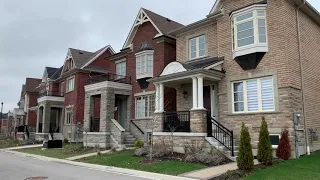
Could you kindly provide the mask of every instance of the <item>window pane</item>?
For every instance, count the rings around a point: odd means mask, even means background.
[[[191,46],[196,46],[196,39],[194,38],[195,39],[191,39],[190,42]]]
[[[265,27],[265,19],[258,19],[258,26],[261,27]]]
[[[244,39],[245,38],[254,36],[254,32],[253,28],[251,29],[250,29],[243,31],[237,33],[238,39]]]
[[[262,110],[270,110],[274,109],[274,100],[273,79],[271,78],[263,78],[265,79],[261,79],[261,88]]]
[[[199,53],[200,58],[201,57],[205,55],[205,50],[200,50]]]
[[[263,10],[259,10],[261,11],[257,11],[257,16],[265,16],[265,11]]]
[[[253,28],[253,21],[247,21],[249,22],[242,23],[237,25],[237,32],[243,31],[249,29]]]
[[[199,44],[204,43],[205,43],[205,36],[203,35],[199,37]]]
[[[251,80],[247,81],[247,97],[248,107],[248,111],[254,111],[259,109],[258,102],[258,95],[257,80]]]
[[[265,35],[266,34],[266,30],[265,27],[259,27],[259,35]]]
[[[238,47],[246,46],[247,45],[254,44],[254,37],[249,37],[249,38],[238,40]]]
[[[196,58],[196,52],[192,52],[194,53],[191,53],[191,58],[193,58],[191,59]]]
[[[234,92],[240,91],[241,93],[243,90],[243,83],[241,82],[237,83],[235,83],[233,84],[234,88]]]
[[[236,17],[236,21],[240,21],[253,17],[253,12],[249,12],[249,13]]]
[[[199,50],[204,50],[205,48],[205,44],[199,44]]]
[[[262,43],[266,43],[266,35],[259,35],[259,42]]]
[[[236,102],[238,103],[234,103],[234,108],[235,112],[239,112],[244,111],[244,103],[242,102]]]
[[[235,93],[234,94],[234,100],[235,102],[242,101],[243,101],[243,92],[237,92]]]

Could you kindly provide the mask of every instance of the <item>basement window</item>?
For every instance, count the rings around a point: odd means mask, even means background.
[[[270,137],[270,141],[272,145],[272,148],[277,148],[279,144],[280,140],[280,134],[270,134],[269,137]]]
[[[236,11],[231,14],[231,20],[233,40],[233,58],[241,56],[258,52],[267,52],[268,50],[267,34],[266,17],[266,4],[261,4],[259,5],[255,5]]]

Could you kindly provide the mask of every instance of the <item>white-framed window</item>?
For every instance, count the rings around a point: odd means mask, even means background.
[[[63,96],[64,96],[65,90],[65,82],[62,82],[60,86],[60,95]]]
[[[153,114],[155,110],[155,95],[153,94],[149,95],[141,96],[136,97],[136,114],[135,114],[137,119],[142,118],[147,118],[152,117]]]
[[[126,76],[126,61],[125,60],[121,60],[123,61],[116,62],[116,74],[122,76]]]
[[[231,18],[232,34],[233,46],[234,56],[239,56],[256,52],[266,52],[268,48],[267,47],[267,38],[266,15],[266,5],[255,5],[232,13]]]
[[[75,84],[75,77],[70,77],[72,78],[67,79],[67,92],[70,92],[74,90]]]
[[[154,51],[152,50],[147,50],[136,54],[136,79],[139,79],[149,77],[153,77],[153,71]]]
[[[277,148],[279,144],[281,136],[280,134],[269,134],[270,140],[272,147],[273,148]]]
[[[274,93],[274,89],[273,76],[267,77],[252,79],[241,81],[232,82],[232,104],[233,108],[232,108],[234,113],[257,112],[271,111],[275,111]]]
[[[206,55],[206,36],[204,35],[200,35],[200,36],[193,38],[189,40],[189,58],[190,60],[198,58],[203,57]]]
[[[67,108],[66,109],[66,117],[65,124],[68,124],[66,125],[72,124],[73,118],[73,107],[69,107]]]

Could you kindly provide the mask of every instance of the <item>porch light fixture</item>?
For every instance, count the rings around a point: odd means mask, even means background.
[[[183,92],[183,98],[186,99],[187,99],[188,95],[188,93],[185,89]]]

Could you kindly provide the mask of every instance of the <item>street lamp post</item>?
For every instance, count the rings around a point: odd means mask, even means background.
[[[3,114],[3,102],[1,102],[1,115],[0,113],[1,125],[0,134],[2,134],[3,120],[2,116],[3,118],[2,112]]]

